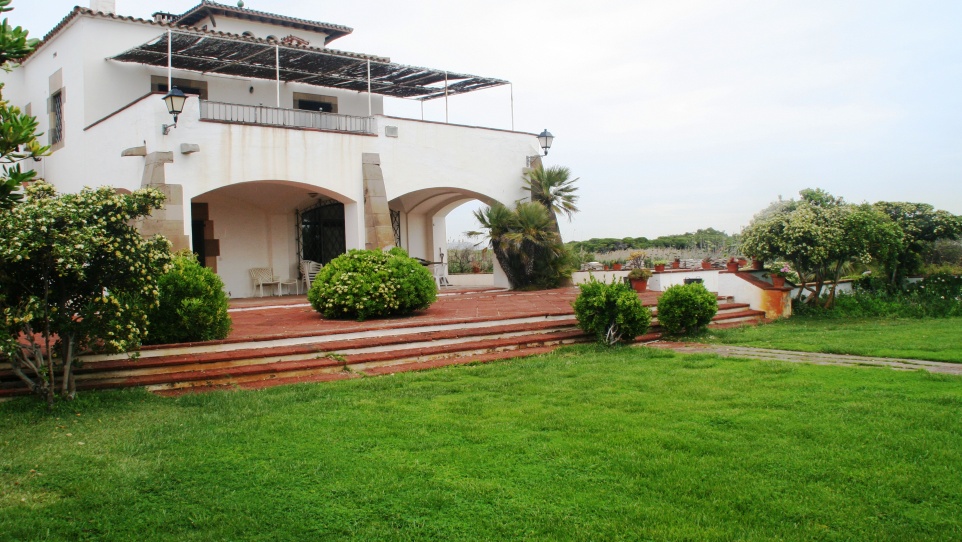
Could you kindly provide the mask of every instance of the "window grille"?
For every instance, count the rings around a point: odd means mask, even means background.
[[[390,214],[393,232],[394,234],[395,246],[401,247],[401,215],[400,211],[394,210],[390,210]]]
[[[58,92],[51,96],[51,126],[49,131],[50,135],[50,144],[54,145],[63,141],[63,107],[62,92]]]
[[[321,200],[316,205],[299,213],[301,258],[326,264],[336,257],[346,252],[346,233],[344,215],[344,205],[333,200]]]

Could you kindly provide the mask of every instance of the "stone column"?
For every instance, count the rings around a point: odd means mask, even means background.
[[[363,153],[362,162],[364,189],[365,249],[372,250],[395,247],[394,233],[387,201],[383,173],[381,169],[379,155],[375,153]]]
[[[189,237],[185,233],[185,211],[182,185],[165,183],[164,165],[173,162],[173,152],[156,152],[147,154],[143,147],[125,150],[122,156],[145,156],[145,165],[141,186],[153,188],[162,192],[166,197],[166,202],[163,209],[155,209],[151,215],[138,221],[137,227],[141,234],[147,237],[159,234],[170,240],[174,251],[191,248]]]

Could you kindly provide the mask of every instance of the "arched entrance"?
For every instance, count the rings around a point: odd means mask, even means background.
[[[230,297],[249,297],[255,295],[250,275],[251,268],[272,268],[276,277],[295,280],[299,278],[299,263],[303,258],[325,262],[359,244],[357,222],[358,205],[348,198],[315,186],[286,181],[252,181],[225,186],[191,198],[191,245],[204,264],[221,276]]]
[[[446,218],[450,212],[469,202],[476,201],[489,205],[494,202],[494,198],[481,193],[450,187],[440,187],[411,192],[388,201],[392,213],[397,213],[400,224],[399,230],[400,245],[408,251],[410,255],[432,261],[438,261],[443,254],[447,263],[448,247],[448,236]],[[507,286],[507,281],[495,261],[494,284],[500,286]]]

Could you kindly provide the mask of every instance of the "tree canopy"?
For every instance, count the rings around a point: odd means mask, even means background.
[[[163,204],[164,194],[154,189],[140,189],[129,195],[118,194],[112,188],[84,189],[80,193],[57,195],[53,187],[41,180],[27,186],[25,200],[0,216],[0,357],[11,364],[14,373],[51,404],[58,392],[68,399],[73,398],[76,389],[72,371],[76,355],[86,352],[124,352],[138,347],[144,337],[147,322],[144,309],[157,304],[158,292],[157,281],[170,262],[170,244],[164,237],[144,238],[132,224]]]
[[[553,225],[553,229],[560,239],[560,229],[557,219],[558,214],[565,214],[570,221],[573,214],[579,211],[576,205],[578,197],[575,193],[578,189],[575,185],[579,178],[571,179],[569,168],[561,166],[554,166],[547,168],[540,166],[527,172],[523,179],[524,186],[531,191],[531,201],[539,203],[549,210],[550,215]]]
[[[901,230],[903,245],[898,253],[880,262],[881,271],[891,285],[899,284],[904,276],[918,272],[923,265],[925,256],[934,250],[936,241],[959,239],[962,235],[962,217],[940,210],[936,210],[932,205],[921,203],[895,202],[877,202],[873,206],[892,220]]]
[[[470,232],[474,236],[485,235],[489,238],[493,252],[513,288],[548,288],[558,286],[565,273],[567,253],[552,225],[551,212],[539,202],[519,202],[513,210],[497,203],[473,212],[483,232]]]
[[[16,203],[22,200],[21,187],[36,178],[35,171],[23,171],[19,163],[30,158],[38,158],[48,153],[48,148],[39,144],[36,133],[38,124],[35,118],[25,114],[17,107],[11,105],[2,96],[3,85],[0,83],[0,210],[9,208]],[[10,72],[14,60],[24,57],[36,47],[38,40],[28,38],[28,32],[20,27],[12,27],[6,18],[0,24],[0,69]],[[12,11],[11,0],[0,0],[0,13]]]
[[[572,250],[599,253],[633,249],[663,248],[686,249],[700,249],[713,250],[720,249],[734,245],[737,241],[737,237],[709,227],[691,232],[680,234],[662,236],[652,239],[646,237],[596,238],[566,243]]]
[[[742,250],[756,258],[787,261],[802,281],[815,283],[807,300],[813,304],[830,304],[834,301],[835,284],[848,263],[872,264],[886,272],[895,285],[899,270],[919,269],[924,253],[937,238],[957,238],[962,230],[959,218],[943,211],[935,211],[930,205],[920,204],[880,202],[875,204],[851,204],[820,189],[808,189],[800,192],[800,199],[775,202],[754,217],[751,224],[742,232]],[[825,283],[830,283],[829,295],[822,301],[813,293],[820,292]]]

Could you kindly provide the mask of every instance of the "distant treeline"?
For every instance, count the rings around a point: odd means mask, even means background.
[[[584,241],[574,241],[566,244],[575,252],[583,251],[593,253],[602,253],[622,250],[656,248],[694,249],[717,250],[736,244],[736,236],[711,228],[707,228],[683,234],[663,236],[652,239],[644,237],[626,237],[621,239],[611,238],[594,238]]]

